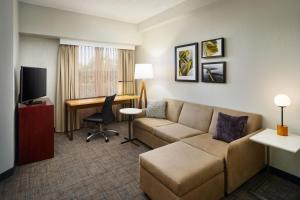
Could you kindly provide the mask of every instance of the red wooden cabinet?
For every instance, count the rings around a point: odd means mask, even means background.
[[[17,155],[16,160],[17,165],[20,165],[33,162],[51,158],[54,157],[54,105],[50,100],[46,99],[42,104],[30,105],[18,104],[18,122],[17,151]]]

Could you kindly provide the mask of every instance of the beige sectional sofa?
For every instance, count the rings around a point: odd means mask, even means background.
[[[140,155],[140,181],[141,187],[146,194],[154,200],[159,199],[220,199],[225,193],[230,193],[258,172],[264,167],[264,146],[252,142],[248,139],[262,128],[262,119],[261,115],[228,109],[197,104],[175,100],[167,99],[166,119],[149,118],[142,116],[134,120],[133,127],[135,137],[149,146],[156,149],[152,150]],[[219,112],[235,116],[248,116],[248,120],[246,128],[246,136],[229,143],[213,139],[212,136],[216,131],[217,118]]]

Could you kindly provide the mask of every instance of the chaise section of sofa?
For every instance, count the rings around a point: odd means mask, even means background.
[[[167,145],[166,148],[172,143],[183,143],[197,150],[210,155],[218,159],[223,163],[224,169],[224,189],[226,193],[230,193],[236,189],[242,184],[261,170],[264,166],[264,146],[253,142],[248,138],[260,131],[262,124],[262,119],[261,115],[229,109],[209,106],[167,99],[167,119],[153,119],[145,117],[134,120],[134,135],[140,140],[151,147],[155,148]],[[216,132],[217,120],[220,112],[234,116],[248,116],[248,119],[245,131],[246,136],[229,143],[214,139],[213,136]],[[174,152],[172,156],[171,152],[168,158],[161,157],[161,161],[176,162],[178,152]],[[149,172],[146,166],[141,165],[142,172],[146,176],[141,176],[141,184],[144,182],[143,177],[148,177],[154,174]],[[146,186],[142,186],[143,190],[147,193],[148,182]],[[164,120],[159,123],[152,123],[153,120]],[[154,150],[159,154],[161,148]],[[195,166],[200,168],[206,166]],[[175,195],[177,199],[182,199]],[[141,126],[142,122],[145,126]],[[159,162],[155,164],[159,166]],[[158,180],[154,176],[154,180]],[[204,163],[200,165],[206,165]]]
[[[252,135],[256,134],[256,132],[248,135],[235,141],[228,143],[218,140],[212,139],[212,134],[208,133],[188,138],[181,140],[181,141],[194,147],[201,150],[211,154],[223,160],[226,167],[225,172],[226,178],[226,184],[225,188],[227,193],[230,193],[236,189],[242,184],[261,170],[264,166],[264,147],[260,145],[249,140]]]
[[[179,141],[140,155],[140,183],[143,190],[151,199],[156,200],[212,200],[221,198],[224,194],[224,164],[221,159],[191,146],[180,141]]]

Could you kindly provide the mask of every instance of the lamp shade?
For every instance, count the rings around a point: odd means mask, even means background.
[[[277,106],[282,107],[286,107],[290,105],[291,104],[291,100],[290,99],[287,95],[281,94],[277,95],[276,95],[274,99],[274,102]]]
[[[134,78],[137,79],[152,79],[153,77],[153,69],[152,64],[136,64],[135,67],[135,71]]]

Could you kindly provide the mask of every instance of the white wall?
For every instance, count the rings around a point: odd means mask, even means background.
[[[59,43],[58,39],[53,39],[30,36],[22,35],[20,37],[19,60],[19,66],[41,67],[47,69],[47,95],[54,104],[55,101],[56,83],[57,61],[58,47]],[[17,77],[18,83],[19,86],[19,79]],[[19,69],[18,71],[18,76],[19,78]]]
[[[147,83],[149,98],[158,98],[171,97],[194,102],[231,108],[263,114],[265,127],[274,128],[280,119],[280,112],[273,102],[274,96],[279,93],[285,93],[291,98],[292,104],[285,111],[285,122],[291,131],[300,133],[300,97],[299,93],[300,79],[300,1],[296,0],[228,0],[224,1],[217,1],[213,3],[163,25],[144,32],[142,36],[143,45],[137,48],[137,62],[144,63],[153,63],[155,72],[155,79]],[[199,51],[201,41],[219,37],[226,37],[226,57],[217,59],[198,59],[202,62],[227,61],[227,84],[194,83],[174,82],[174,46],[194,42],[199,42]],[[300,151],[296,155],[273,149],[271,153],[271,165],[300,177]],[[148,28],[143,26],[144,31]]]
[[[105,42],[127,44],[141,44],[141,38],[138,30],[137,25],[91,16],[55,9],[37,6],[23,3],[19,3],[19,7],[20,33],[34,34],[39,35],[50,36],[60,38],[64,38],[84,40],[92,41]]]
[[[133,45],[141,43],[141,35],[138,31],[137,25],[113,20],[66,11],[50,8],[42,7],[24,3],[19,3],[19,31],[22,35],[20,39],[20,46],[19,51],[20,55],[19,62],[19,66],[25,65],[23,66],[43,67],[47,68],[47,96],[55,103],[56,78],[58,39],[63,38],[109,43],[122,44],[129,44]],[[17,95],[19,92],[19,73],[20,67],[17,67],[16,73]]]
[[[17,15],[18,5],[16,0],[2,0],[0,3],[0,59],[0,71],[1,69],[0,78],[0,92],[1,96],[0,101],[0,174],[10,169],[14,166],[14,151],[15,145],[14,141],[15,137],[14,132],[14,105],[15,101],[14,92],[14,68],[17,63],[17,55],[16,51],[18,40],[18,34],[17,26],[14,25],[17,23]]]

